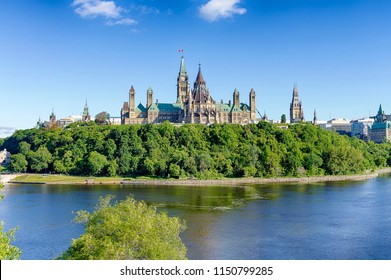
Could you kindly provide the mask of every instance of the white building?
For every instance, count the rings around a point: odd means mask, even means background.
[[[5,149],[4,150],[0,152],[0,165],[6,165],[10,164],[10,161],[11,153],[9,152]]]
[[[341,118],[335,118],[328,121],[324,124],[320,124],[320,127],[326,130],[333,131],[337,132],[342,135],[351,135],[351,128],[352,130],[351,122],[349,119]]]
[[[110,117],[110,124],[113,125],[121,125],[121,117]]]

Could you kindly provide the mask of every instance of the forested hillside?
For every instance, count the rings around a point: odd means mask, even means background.
[[[72,125],[65,129],[39,129],[19,130],[10,137],[0,142],[1,148],[5,148],[11,152],[11,169],[17,172],[58,173],[77,175],[110,176],[140,176],[140,175],[176,178],[194,177],[198,178],[243,177],[307,176],[316,175],[338,175],[359,173],[391,165],[391,144],[366,143],[357,139],[353,139],[323,130],[310,124],[299,124],[290,126],[287,130],[265,122],[249,125],[215,124],[210,126],[189,124],[176,127],[168,123],[156,125],[128,125],[122,126]]]

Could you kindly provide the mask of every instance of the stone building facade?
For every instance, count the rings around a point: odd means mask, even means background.
[[[304,114],[301,100],[299,100],[298,91],[297,85],[295,83],[292,96],[292,101],[290,105],[290,123],[296,123],[303,122],[304,120]]]
[[[370,130],[369,136],[369,140],[374,141],[372,142],[379,143],[390,142],[391,140],[391,121],[387,120],[387,116],[382,109],[382,107],[380,104],[378,112],[374,119],[376,119],[375,120]]]
[[[187,74],[183,56],[182,55],[177,82],[177,97],[175,103],[159,103],[158,100],[153,101],[153,91],[151,87],[147,91],[147,101],[145,106],[141,103],[136,106],[135,101],[136,91],[132,85],[129,91],[129,101],[124,103],[121,112],[121,124],[136,124],[161,123],[167,120],[172,123],[198,123],[202,124],[223,123],[247,124],[256,122],[256,95],[253,89],[249,92],[249,105],[240,102],[240,93],[236,88],[233,93],[233,100],[226,103],[222,101],[219,103],[213,99],[207,87],[201,71],[200,65],[197,76],[192,89],[190,88],[189,79]]]

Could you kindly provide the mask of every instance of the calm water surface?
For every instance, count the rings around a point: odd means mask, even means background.
[[[178,216],[186,220],[187,228],[182,237],[188,249],[188,259],[391,259],[391,177],[382,177],[362,182],[324,183],[299,185],[295,184],[252,185],[236,187],[146,186],[115,186],[33,185],[6,185],[2,192],[6,197],[0,205],[0,220],[6,221],[6,228],[19,226],[15,244],[23,250],[22,259],[53,259],[69,247],[72,238],[77,238],[83,231],[83,226],[72,222],[74,216],[73,212],[83,209],[92,211],[100,196],[112,194],[118,199],[123,199],[130,194],[139,200],[144,200],[162,210],[166,210],[172,216]]]

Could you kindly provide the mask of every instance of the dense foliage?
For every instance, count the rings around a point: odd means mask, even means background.
[[[109,195],[101,199],[101,200],[94,213],[92,214],[84,210],[78,212],[76,219],[77,222],[85,223],[86,232],[77,239],[73,240],[70,248],[61,255],[59,259],[72,260],[123,260],[127,259],[140,260],[169,260],[186,259],[186,248],[178,234],[185,229],[184,222],[175,217],[168,217],[166,212],[157,212],[154,207],[146,205],[146,202],[138,202],[130,197],[123,201],[110,205],[110,201],[112,197]]]
[[[357,139],[353,139],[324,130],[307,123],[292,125],[286,129],[264,122],[249,125],[215,124],[210,126],[190,124],[176,126],[166,123],[161,124],[109,126],[85,125],[72,125],[65,129],[41,129],[19,130],[5,140],[1,148],[5,148],[12,153],[11,168],[19,172],[48,172],[78,175],[111,176],[138,176],[142,175],[177,178],[195,177],[200,178],[241,177],[310,176],[315,175],[337,175],[359,173],[391,165],[391,144],[366,143]]]
[[[0,221],[0,260],[12,260],[19,259],[20,255],[21,255],[21,251],[18,247],[11,245],[11,241],[15,239],[15,233],[17,229],[15,228],[8,231],[4,231],[4,226],[2,221]],[[0,182],[0,191],[3,187],[3,186]],[[2,194],[0,195],[0,202],[3,198]]]

